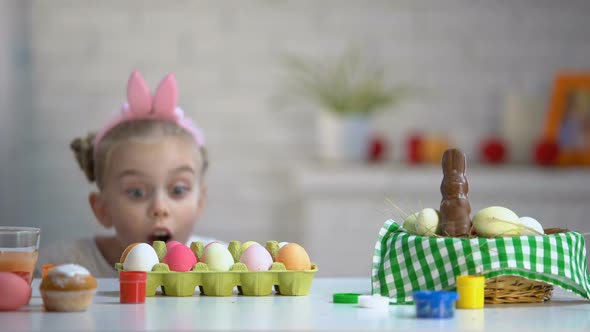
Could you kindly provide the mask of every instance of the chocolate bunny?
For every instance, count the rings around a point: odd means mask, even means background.
[[[444,152],[442,159],[443,178],[440,189],[442,194],[442,198],[440,206],[440,219],[437,234],[444,236],[459,237],[469,235],[471,227],[471,220],[470,215],[471,209],[468,197],[468,192],[469,188],[467,179],[465,174],[466,170],[466,159],[465,155],[461,150],[455,149],[449,149]]]

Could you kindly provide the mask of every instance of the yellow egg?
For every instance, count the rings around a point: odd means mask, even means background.
[[[204,249],[201,259],[202,262],[207,264],[210,271],[229,271],[231,267],[234,263],[233,257],[230,252],[226,246],[216,242],[214,242],[207,245]]]
[[[406,218],[403,222],[403,227],[407,232],[411,234],[416,235],[416,227],[417,217],[419,212],[416,212],[406,217]]]
[[[432,208],[425,208],[419,212],[416,217],[416,222],[414,226],[415,231],[417,235],[424,236],[435,236],[437,227],[439,222],[439,216],[438,211]]]
[[[488,238],[497,237],[502,237],[521,236],[521,227],[518,215],[508,208],[497,206],[491,206],[478,211],[473,218],[473,224],[476,231],[479,236]]]
[[[311,262],[309,257],[307,253],[303,247],[296,243],[288,243],[281,248],[277,253],[276,262],[282,262],[285,266],[287,270],[311,270]]]

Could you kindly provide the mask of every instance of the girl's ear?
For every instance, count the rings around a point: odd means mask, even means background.
[[[199,191],[198,206],[197,215],[197,219],[200,219],[201,217],[206,204],[207,198],[207,187],[204,183],[202,186],[201,184]]]
[[[91,208],[98,222],[106,228],[111,228],[113,225],[111,220],[107,212],[106,206],[105,202],[103,198],[100,194],[96,192],[91,192],[88,199]]]

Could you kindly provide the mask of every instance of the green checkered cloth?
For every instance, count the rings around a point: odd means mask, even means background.
[[[374,253],[372,273],[372,293],[390,297],[390,302],[399,304],[412,303],[412,292],[418,290],[445,290],[456,289],[455,276],[464,275],[482,275],[489,278],[505,275],[514,275],[558,286],[590,300],[590,284],[587,269],[585,241],[579,232],[571,232],[539,236],[504,237],[498,238],[460,238],[415,236],[408,233],[395,221],[388,219],[380,230]]]

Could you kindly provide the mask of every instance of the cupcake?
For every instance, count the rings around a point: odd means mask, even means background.
[[[97,285],[96,279],[91,275],[87,269],[79,265],[73,264],[66,264],[56,266],[48,271],[47,275],[43,278],[40,286],[40,290],[45,308],[49,311],[59,311],[63,312],[76,311],[84,311],[90,304],[96,291]]]

